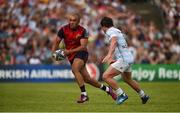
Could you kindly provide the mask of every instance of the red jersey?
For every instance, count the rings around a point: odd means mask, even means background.
[[[66,25],[60,28],[60,30],[58,32],[58,36],[59,38],[64,39],[65,46],[67,50],[70,50],[78,47],[81,46],[80,41],[80,40],[84,38],[87,39],[88,39],[88,34],[85,28],[79,25],[76,29],[71,29],[69,25],[70,24]],[[68,55],[68,59],[71,60],[73,59],[76,53],[71,53],[73,54]]]

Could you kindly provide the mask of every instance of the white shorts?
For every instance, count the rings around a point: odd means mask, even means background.
[[[118,59],[117,61],[111,64],[111,66],[121,72],[132,72],[131,64],[130,66],[126,61],[125,63],[122,59]]]

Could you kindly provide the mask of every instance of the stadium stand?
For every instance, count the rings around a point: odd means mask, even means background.
[[[136,57],[136,63],[161,64],[172,64],[170,63],[179,64],[180,62],[180,25],[179,16],[180,4],[179,0],[154,0],[154,5],[156,5],[161,9],[165,23],[165,27],[162,29],[158,29],[156,25],[153,21],[149,22],[145,22],[139,14],[133,10],[128,8],[121,0],[100,0],[98,1],[88,0],[23,0],[0,0],[0,64],[8,65],[9,64],[51,64],[53,61],[51,57],[51,49],[52,43],[56,36],[58,28],[66,23],[66,17],[69,12],[78,11],[82,13],[82,18],[81,25],[85,26],[88,30],[90,34],[88,49],[90,54],[89,58],[89,62],[93,62],[100,65],[102,59],[107,51],[107,45],[104,41],[104,37],[99,27],[99,22],[102,17],[106,15],[112,17],[115,21],[115,25],[120,29],[127,34],[127,39],[131,49],[133,53]],[[63,63],[68,63],[64,61]]]

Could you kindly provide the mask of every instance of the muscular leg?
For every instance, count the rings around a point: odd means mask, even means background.
[[[72,65],[72,71],[75,77],[77,84],[78,82],[79,87],[83,86],[84,85],[84,81],[82,76],[80,72],[80,71],[84,65],[84,63],[79,59],[75,58]]]
[[[128,97],[124,92],[118,85],[118,83],[112,78],[115,76],[116,76],[121,73],[121,72],[117,70],[111,66],[110,66],[103,75],[103,80],[107,82],[105,83],[108,83],[115,91],[116,89],[116,94],[118,95],[116,100],[117,104],[122,104],[126,99],[127,101]]]
[[[107,70],[104,72],[103,76],[103,80],[115,90],[117,90],[119,88],[118,84],[113,78],[113,77],[118,75],[121,73],[119,71],[115,69],[111,66],[109,66]]]
[[[141,90],[139,85],[136,81],[131,78],[131,72],[124,72],[122,75],[123,80],[130,86],[132,87],[130,88],[132,88],[137,92],[139,92]]]
[[[106,94],[108,94],[114,99],[112,100],[116,100],[117,96],[116,95],[113,91],[111,87],[108,87],[100,83],[96,80],[90,77],[90,76],[85,66],[84,66],[81,71],[82,74],[85,82],[97,88],[99,88],[106,92],[108,93]]]
[[[85,66],[81,69],[81,72],[85,82],[97,88],[100,88],[101,86],[101,84],[97,81],[95,79],[91,78]]]
[[[132,88],[138,93],[141,98],[143,104],[144,104],[148,101],[149,97],[149,96],[145,94],[143,90],[141,89],[140,88],[139,84],[134,80],[133,80],[131,76],[131,72],[124,72],[122,75],[123,80],[130,86],[132,87],[130,88]]]
[[[76,102],[78,103],[82,103],[89,100],[89,99],[86,92],[83,78],[81,72],[80,74],[80,69],[81,71],[82,67],[84,67],[84,63],[80,60],[81,59],[75,58],[72,65],[72,71],[74,74],[76,80],[81,90],[81,95],[78,101]]]

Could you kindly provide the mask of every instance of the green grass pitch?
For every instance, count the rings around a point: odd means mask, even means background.
[[[110,112],[149,112],[175,112],[180,111],[180,82],[141,82],[140,84],[144,89],[151,97],[150,101],[146,105],[142,105],[139,97],[136,92],[132,90],[129,86],[122,82],[118,83],[124,90],[128,94],[129,98],[126,102],[121,105],[117,105],[107,94],[100,90],[89,85],[86,85],[88,93],[90,99],[87,103],[79,104],[76,103],[76,100],[79,96],[79,91],[78,87],[76,83],[0,83],[0,111],[3,112],[105,112],[103,111]]]

